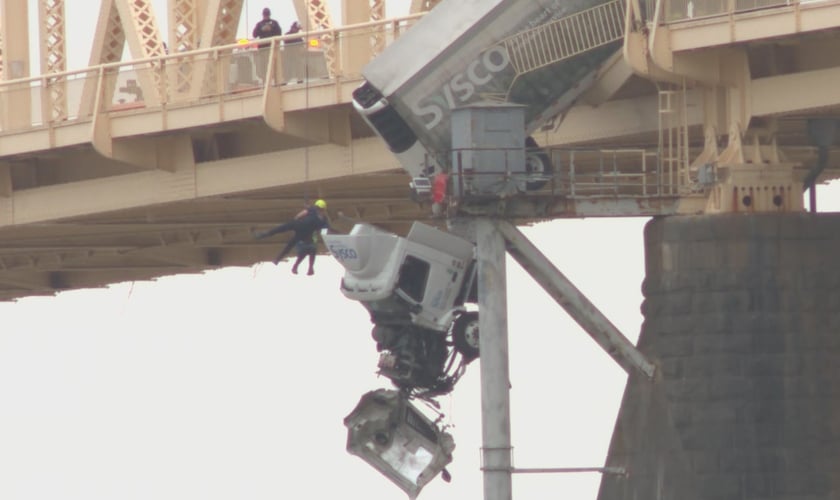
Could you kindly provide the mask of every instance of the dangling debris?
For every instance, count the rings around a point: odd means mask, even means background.
[[[452,452],[455,446],[452,436],[443,431],[412,404],[405,393],[393,390],[380,389],[364,394],[354,410],[343,421],[348,430],[347,451],[363,459],[407,493],[410,499],[415,499],[423,487],[442,471],[452,460]]]
[[[395,386],[412,396],[429,400],[433,397],[451,392],[469,363],[478,357],[478,323],[474,245],[465,239],[415,221],[407,237],[401,237],[366,224],[357,224],[348,235],[324,234],[324,240],[330,252],[346,268],[340,289],[346,297],[358,301],[367,309],[374,324],[372,336],[380,355],[378,366],[379,373],[389,378]]]

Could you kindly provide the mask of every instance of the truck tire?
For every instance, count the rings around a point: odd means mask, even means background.
[[[471,361],[479,356],[479,337],[478,312],[465,312],[457,317],[453,323],[452,332],[452,338],[454,347],[467,361]]]
[[[526,150],[526,173],[536,175],[543,177],[550,177],[553,173],[553,168],[550,157],[544,152],[533,138],[530,136],[525,140]],[[538,180],[525,182],[525,191],[533,191],[541,189],[548,181],[542,179]]]

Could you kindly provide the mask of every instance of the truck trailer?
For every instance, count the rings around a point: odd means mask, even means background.
[[[403,168],[414,178],[430,177],[439,169],[452,168],[451,117],[453,109],[480,102],[509,103],[525,106],[526,137],[569,109],[580,95],[591,87],[599,70],[621,47],[625,9],[623,0],[444,0],[363,69],[364,83],[353,94],[354,107],[398,158]],[[543,175],[552,167],[544,155],[529,158],[536,168],[535,175]],[[528,150],[538,151],[538,144],[529,136]]]

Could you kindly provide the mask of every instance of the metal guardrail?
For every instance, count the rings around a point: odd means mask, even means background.
[[[672,22],[741,13],[758,10],[792,6],[802,4],[815,3],[824,0],[645,0],[645,10],[648,15],[647,20],[651,22],[657,5],[661,4],[663,10],[661,18],[666,22]]]
[[[669,175],[660,167],[658,153],[639,149],[549,149],[548,153],[554,170],[550,186],[552,193],[570,197],[609,196],[655,197],[673,194],[680,188],[676,185],[677,177]]]
[[[654,198],[692,192],[694,186],[687,185],[688,179],[671,170],[660,161],[658,153],[641,149],[575,149],[545,148],[529,152],[529,156],[538,155],[550,163],[550,169],[541,173],[527,172],[525,166],[515,163],[522,158],[521,150],[498,148],[452,150],[451,192],[457,197],[465,199],[518,194],[572,198],[594,198],[613,197]],[[477,152],[494,154],[499,161],[494,162],[495,169],[473,169],[471,159]]]
[[[519,74],[524,74],[575,56],[593,49],[622,39],[624,35],[625,0],[614,0],[603,4],[536,27],[510,37],[502,41],[510,57],[510,62]]]
[[[359,78],[362,65],[377,55],[376,51],[396,39],[425,14],[417,14],[408,16],[326,30],[282,36],[259,41],[269,46],[261,49],[254,43],[242,44],[238,43],[143,59],[112,63],[81,69],[0,82],[0,134],[52,127],[90,120],[95,114],[192,105],[240,97],[242,93],[261,92],[268,86],[313,82],[320,83]],[[321,42],[334,44],[335,67],[329,67]],[[349,53],[359,47],[367,48],[368,58],[361,63]],[[301,37],[308,43],[292,44],[288,42]],[[385,41],[384,45],[375,45],[372,40]]]

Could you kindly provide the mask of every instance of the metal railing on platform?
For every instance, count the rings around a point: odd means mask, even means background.
[[[669,170],[674,166],[662,163],[658,153],[642,149],[576,149],[544,148],[527,152],[527,156],[532,159],[521,165],[521,150],[514,148],[473,148],[451,151],[450,193],[461,199],[521,196],[549,196],[569,198],[601,198],[605,197],[626,198],[654,198],[692,192],[694,187],[689,185],[691,179]],[[492,167],[486,168],[487,162],[479,164],[471,160],[477,153],[483,158],[488,158],[488,153],[496,157]],[[533,169],[535,156],[542,162],[538,169]]]
[[[648,21],[652,21],[653,14],[657,6],[662,7],[661,18],[664,22],[672,22],[710,17],[743,13],[751,11],[799,5],[818,2],[823,0],[645,0],[645,9],[648,14]]]
[[[657,153],[640,149],[549,149],[553,173],[550,187],[552,194],[571,197],[602,196],[628,196],[637,197],[660,196],[671,194],[675,188],[675,178],[665,173],[659,164],[659,158]]]
[[[90,120],[97,113],[128,112],[134,110],[193,105],[215,100],[236,99],[243,93],[263,91],[267,86],[305,84],[321,84],[359,78],[361,68],[383,48],[396,39],[424,14],[415,15],[325,30],[277,37],[258,42],[237,43],[185,52],[173,53],[158,57],[105,64],[88,68],[0,82],[0,133],[11,133]],[[303,43],[293,43],[300,38]]]

